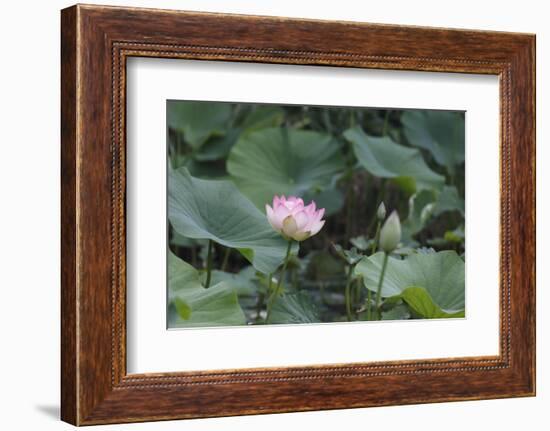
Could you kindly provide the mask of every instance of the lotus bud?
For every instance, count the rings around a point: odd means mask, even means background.
[[[384,202],[381,202],[377,210],[377,217],[379,221],[383,221],[385,219],[386,215],[386,208],[384,204]]]
[[[306,206],[301,198],[291,196],[287,198],[284,196],[274,196],[272,207],[266,204],[266,213],[268,221],[274,230],[278,232],[288,240],[303,241],[318,233],[326,222],[322,218],[326,209],[323,208],[317,209],[314,201]]]
[[[379,246],[384,252],[389,253],[395,250],[401,239],[401,228],[399,216],[397,212],[393,211],[388,218],[384,224],[380,232]]]

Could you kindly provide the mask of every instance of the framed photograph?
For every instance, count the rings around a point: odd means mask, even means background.
[[[521,34],[81,5],[62,10],[61,46],[62,50],[62,420],[82,425],[528,396],[535,395],[535,36]]]

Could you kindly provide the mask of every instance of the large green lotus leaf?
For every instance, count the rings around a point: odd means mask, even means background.
[[[185,140],[191,147],[196,149],[206,142],[208,138],[214,135],[222,135],[224,132],[231,115],[231,105],[227,103],[213,102],[187,101],[167,101],[167,121],[169,127],[183,134]]]
[[[397,297],[404,301],[415,314],[424,318],[449,318],[464,317],[464,310],[454,311],[446,311],[436,304],[427,290],[421,287],[408,287]]]
[[[253,265],[259,271],[265,273],[273,273],[282,262],[286,252],[287,242],[277,233],[270,226],[265,215],[240,193],[233,183],[229,181],[207,180],[198,179],[191,176],[185,167],[169,172],[168,187],[168,210],[170,223],[177,232],[189,238],[204,239],[210,239],[227,247],[238,249]]]
[[[454,171],[454,166],[458,165],[464,162],[465,154],[465,124],[463,114],[458,112],[440,111],[408,110],[402,115],[401,120],[404,127],[404,133],[410,143],[414,146],[430,151],[434,158],[439,164],[447,167],[451,173]]]
[[[382,296],[386,298],[402,295],[407,288],[418,287],[425,289],[432,301],[444,312],[450,314],[461,312],[465,307],[465,263],[454,251],[442,251],[437,253],[419,254],[412,254],[403,260],[389,257],[386,271],[382,287]],[[371,256],[363,258],[356,266],[356,274],[362,276],[366,288],[376,292],[384,255],[381,251]]]
[[[182,327],[225,326],[242,325],[246,323],[245,316],[239,304],[237,293],[231,285],[225,282],[219,282],[206,289],[201,284],[198,271],[169,251],[168,256],[168,290],[169,308],[168,312],[169,326],[173,328]]]
[[[425,162],[419,150],[402,146],[396,143],[390,137],[375,137],[365,134],[361,127],[357,126],[344,132],[344,137],[353,144],[355,154],[360,164],[372,175],[383,178],[392,178],[400,184],[412,185],[414,190],[431,189],[438,189],[442,187],[445,181],[444,177],[431,170]]]
[[[271,312],[268,323],[290,324],[305,323],[316,323],[320,322],[317,309],[311,301],[310,297],[304,292],[297,292],[295,293],[286,293],[276,299]]]
[[[257,206],[263,210],[266,203],[271,203],[274,195],[291,195],[302,196],[312,190],[322,190],[333,187],[333,177],[344,169],[344,165],[339,146],[330,135],[322,133],[284,128],[269,128],[252,132],[241,137],[231,151],[228,158],[227,167],[232,179],[242,192]]]

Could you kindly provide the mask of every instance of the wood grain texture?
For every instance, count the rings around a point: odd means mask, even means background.
[[[535,184],[534,100],[535,40],[533,35],[215,14],[80,5],[62,10],[62,419],[76,425],[373,406],[534,395],[535,389]],[[371,68],[493,74],[500,76],[501,146],[500,354],[495,357],[442,358],[429,360],[279,368],[126,375],[125,302],[126,293],[125,248],[126,58],[136,56]]]
[[[77,423],[77,376],[78,372],[77,357],[77,339],[76,258],[77,254],[76,245],[76,215],[77,211],[76,200],[76,92],[76,66],[77,62],[76,37],[77,32],[76,19],[76,9],[72,8],[62,14],[61,29],[61,138],[62,142],[61,153],[61,247],[62,262],[61,273],[62,288],[61,293],[61,312],[62,316],[61,337],[61,418],[72,423]]]

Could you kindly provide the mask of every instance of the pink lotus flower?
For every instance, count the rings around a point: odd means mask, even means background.
[[[317,210],[315,202],[313,201],[305,207],[302,199],[291,195],[288,199],[283,195],[282,197],[274,196],[273,203],[273,208],[266,204],[266,212],[268,220],[273,229],[280,233],[287,239],[292,239],[298,241],[302,241],[318,233],[326,222],[322,218],[326,209],[322,208]]]

